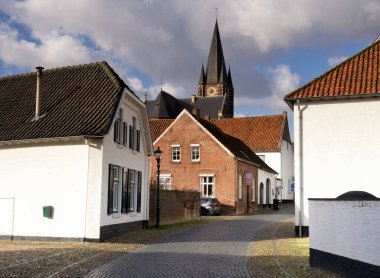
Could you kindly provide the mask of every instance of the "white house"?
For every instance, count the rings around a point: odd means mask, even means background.
[[[287,102],[294,111],[295,176],[295,205],[295,222],[296,234],[308,235],[309,217],[308,198],[334,198],[349,191],[365,191],[375,196],[380,196],[380,173],[379,169],[380,161],[380,150],[379,146],[380,138],[380,77],[379,72],[380,42],[376,41],[368,47],[320,76],[304,86],[285,96]]]
[[[0,83],[0,238],[35,240],[63,240],[98,241],[136,229],[141,229],[147,224],[149,212],[149,164],[148,156],[152,153],[152,145],[145,105],[124,83],[105,61],[91,64],[43,70],[38,67],[37,74],[33,73],[2,77]]]
[[[278,115],[236,118],[213,120],[212,122],[220,128],[224,132],[241,140],[264,161],[268,165],[279,174],[275,177],[275,182],[268,184],[265,178],[263,184],[264,192],[261,192],[259,182],[259,195],[263,194],[263,205],[272,204],[272,198],[277,198],[283,201],[292,201],[294,194],[291,187],[292,181],[294,174],[294,162],[293,145],[291,141],[287,116],[286,111],[282,115]],[[267,192],[270,192],[269,204],[267,201]]]

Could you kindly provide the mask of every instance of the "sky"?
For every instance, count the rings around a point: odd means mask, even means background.
[[[26,0],[20,1],[0,0],[0,76],[9,75],[34,71],[36,66],[51,68],[106,60],[131,89],[143,100],[146,93],[148,99],[155,99],[161,88],[177,97],[189,97],[196,92],[202,63],[206,65],[212,34],[217,16],[226,64],[230,66],[235,92],[235,113],[236,117],[280,114],[286,110],[292,122],[292,111],[283,100],[284,95],[301,86],[371,44],[380,34],[380,0],[172,0]]]

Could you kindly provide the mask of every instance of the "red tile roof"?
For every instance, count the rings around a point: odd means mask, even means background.
[[[250,117],[234,118],[214,120],[210,121],[213,123],[226,134],[236,137],[246,144],[249,148],[255,152],[270,151],[279,151],[281,146],[281,141],[283,137],[290,143],[289,129],[288,129],[286,113],[281,115],[265,116]],[[285,136],[283,135],[283,131],[285,132]]]
[[[306,99],[330,97],[335,97],[372,96],[380,93],[380,40],[376,40],[373,44],[323,74],[310,82],[287,95],[284,98],[288,103],[299,99]]]
[[[149,120],[150,130],[151,134],[152,142],[155,142],[158,137],[166,130],[175,119],[151,119]]]

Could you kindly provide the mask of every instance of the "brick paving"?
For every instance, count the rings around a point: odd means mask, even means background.
[[[262,214],[233,217],[206,225],[196,227],[177,233],[159,241],[154,244],[146,246],[134,252],[122,256],[90,272],[86,277],[204,277],[251,277],[248,267],[248,252],[250,243],[258,231],[267,225],[284,220],[294,214],[294,208],[290,206],[277,211],[269,210]]]

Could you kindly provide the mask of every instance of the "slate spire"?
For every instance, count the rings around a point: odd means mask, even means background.
[[[227,84],[229,87],[233,88],[232,78],[231,75],[230,68],[229,66],[227,78],[228,79]]]
[[[218,84],[219,82],[219,78],[223,67],[225,68],[224,58],[221,41],[219,32],[218,23],[216,20],[213,35],[208,58],[206,78],[206,83],[209,84]]]
[[[199,83],[197,84],[201,85],[204,85],[206,80],[204,68],[203,64],[202,62],[202,66],[200,76]]]

